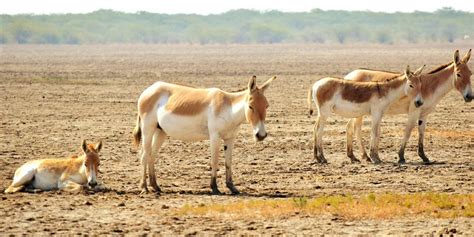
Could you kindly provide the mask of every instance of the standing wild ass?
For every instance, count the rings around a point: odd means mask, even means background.
[[[12,184],[5,190],[5,193],[15,193],[24,189],[31,190],[49,190],[58,189],[75,192],[81,191],[84,185],[88,185],[93,188],[97,185],[97,178],[99,162],[99,153],[102,147],[102,141],[96,145],[88,144],[83,140],[81,148],[83,153],[80,157],[74,156],[67,159],[43,159],[30,161],[24,164],[19,168],[15,172]]]
[[[197,141],[210,139],[211,159],[211,184],[212,194],[220,194],[216,180],[219,154],[220,139],[224,141],[226,177],[226,185],[233,194],[238,194],[239,192],[233,183],[231,166],[233,145],[239,127],[246,119],[253,128],[253,136],[258,141],[262,141],[267,135],[264,125],[268,103],[264,93],[271,83],[276,77],[269,79],[262,86],[258,86],[254,75],[248,82],[248,87],[244,91],[229,93],[216,88],[195,88],[158,81],[143,91],[138,100],[138,113],[136,126],[133,132],[134,142],[138,146],[142,140],[141,162],[143,166],[141,184],[142,192],[147,192],[146,175],[148,166],[150,186],[157,192],[162,192],[156,181],[153,153],[157,153],[167,136],[184,141]]]
[[[428,164],[430,161],[425,154],[423,146],[424,136],[427,120],[427,116],[434,111],[437,104],[446,94],[454,88],[461,94],[466,102],[471,102],[474,97],[472,91],[470,78],[472,74],[468,66],[468,62],[471,54],[471,48],[461,61],[458,49],[455,51],[453,61],[438,67],[427,74],[422,75],[422,95],[424,99],[424,106],[420,109],[415,109],[407,97],[403,97],[389,107],[386,114],[408,114],[408,118],[405,129],[403,138],[399,152],[399,163],[405,163],[404,151],[408,140],[417,121],[419,126],[418,154],[424,163]],[[347,156],[352,159],[355,158],[352,147],[353,133],[355,132],[358,145],[362,154],[363,159],[370,160],[366,153],[361,136],[361,129],[363,117],[358,117],[349,121],[347,125]],[[383,81],[401,74],[396,73],[366,69],[359,69],[351,72],[343,79],[355,81]]]
[[[332,112],[345,117],[353,118],[371,114],[372,120],[372,126],[370,150],[370,155],[375,164],[381,162],[378,155],[378,148],[380,133],[380,123],[386,109],[395,101],[406,94],[417,108],[423,105],[423,98],[421,94],[421,84],[419,76],[424,66],[412,73],[407,65],[407,68],[404,75],[397,76],[384,82],[360,82],[350,81],[339,78],[323,78],[315,82],[309,91],[308,96],[308,102],[310,114],[314,113],[312,107],[313,100],[318,109],[318,116],[314,128],[314,157],[318,163],[328,163],[323,154],[322,143],[322,136],[325,122]],[[351,162],[359,162],[353,156]]]

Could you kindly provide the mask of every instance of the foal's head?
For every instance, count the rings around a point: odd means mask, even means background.
[[[410,71],[409,66],[407,66],[405,73],[406,79],[407,77],[405,88],[405,94],[413,98],[414,98],[414,103],[417,108],[423,105],[423,100],[421,92],[421,72],[425,66],[425,65],[413,72]]]
[[[454,54],[454,75],[455,73],[454,87],[461,93],[463,97],[466,102],[471,102],[474,98],[471,86],[471,82],[470,78],[472,74],[467,64],[470,58],[471,54],[471,48],[461,61],[459,51],[460,50],[456,50]]]
[[[257,76],[253,76],[249,81],[248,86],[248,95],[246,99],[247,105],[245,109],[245,115],[248,122],[252,125],[253,129],[254,137],[257,141],[261,141],[265,139],[267,135],[264,124],[266,116],[266,111],[269,105],[267,100],[264,95],[264,91],[268,88],[270,84],[277,77],[275,76],[268,80],[261,86],[257,86],[256,77]]]
[[[84,153],[85,158],[83,164],[85,168],[85,172],[87,177],[88,185],[93,188],[97,185],[97,181],[98,167],[100,163],[99,160],[99,153],[102,147],[102,141],[95,145],[86,143],[86,140],[83,140],[82,145],[82,149]]]

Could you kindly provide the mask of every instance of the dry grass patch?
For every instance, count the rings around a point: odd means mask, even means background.
[[[374,193],[361,196],[339,195],[314,198],[304,198],[306,197],[288,199],[254,200],[242,200],[221,204],[216,203],[208,204],[202,204],[197,206],[185,205],[178,210],[178,214],[185,215],[227,215],[233,217],[253,217],[275,218],[295,215],[336,215],[348,219],[387,219],[406,216],[425,216],[439,218],[474,217],[474,194],[453,194],[431,193],[401,194],[390,193],[380,194],[372,194]]]

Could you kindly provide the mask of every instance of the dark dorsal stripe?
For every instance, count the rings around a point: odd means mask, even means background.
[[[427,73],[429,74],[433,74],[442,70],[451,65],[452,64],[451,62],[440,66],[429,72]]]

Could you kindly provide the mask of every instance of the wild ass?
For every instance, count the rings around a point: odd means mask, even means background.
[[[209,139],[211,152],[211,184],[212,194],[221,194],[217,186],[216,178],[219,154],[220,140],[224,141],[226,185],[233,194],[239,193],[232,180],[232,153],[234,141],[240,125],[245,121],[249,122],[253,128],[253,135],[256,141],[262,141],[267,135],[264,124],[266,116],[266,110],[269,105],[265,96],[264,92],[276,77],[269,79],[262,86],[258,86],[254,75],[248,82],[248,86],[244,91],[230,93],[216,88],[195,88],[158,81],[143,91],[138,100],[138,114],[135,128],[133,132],[134,140],[137,147],[142,140],[141,162],[143,167],[140,187],[143,192],[148,192],[146,181],[146,173],[148,168],[150,185],[155,192],[162,192],[156,181],[153,153],[157,153],[167,136],[184,141],[197,141]]]
[[[83,153],[80,157],[74,156],[67,159],[42,159],[30,161],[24,164],[19,168],[15,172],[12,184],[5,190],[5,193],[12,193],[24,190],[48,190],[59,189],[67,191],[76,192],[81,191],[84,185],[88,185],[93,188],[97,185],[97,178],[99,162],[99,153],[102,147],[102,141],[96,145],[88,144],[83,140],[81,148]]]
[[[322,143],[322,136],[325,123],[332,112],[345,117],[353,118],[371,114],[372,120],[372,126],[370,150],[370,155],[375,164],[381,162],[378,155],[378,148],[380,132],[380,123],[383,115],[388,106],[401,97],[407,95],[417,108],[423,105],[423,99],[421,93],[421,83],[419,79],[419,75],[424,66],[413,73],[407,68],[404,75],[398,76],[383,82],[355,82],[342,79],[329,77],[321,79],[315,82],[309,91],[308,96],[308,103],[311,115],[313,113],[312,102],[314,101],[318,109],[318,116],[314,128],[314,157],[317,162],[322,163],[328,163],[323,154]],[[351,158],[351,162],[357,162],[357,159]]]
[[[404,151],[412,130],[418,121],[419,140],[418,138],[418,154],[425,164],[431,163],[424,151],[424,136],[428,115],[435,110],[436,105],[450,90],[455,89],[460,92],[466,102],[471,102],[474,97],[472,91],[470,78],[472,74],[468,66],[468,62],[471,54],[471,48],[461,61],[458,49],[455,51],[453,61],[438,67],[427,74],[422,75],[421,79],[422,83],[422,95],[424,99],[424,106],[420,109],[414,109],[413,105],[407,97],[402,97],[390,106],[386,113],[389,114],[408,114],[408,118],[404,132],[404,134],[399,151],[399,163],[405,163]],[[363,158],[370,161],[369,157],[367,156],[361,135],[361,129],[363,117],[358,117],[349,121],[347,125],[347,156],[352,159],[355,158],[352,147],[353,133],[355,132],[357,141]],[[401,74],[391,72],[379,71],[367,69],[359,69],[351,72],[343,79],[355,81],[383,81]]]

